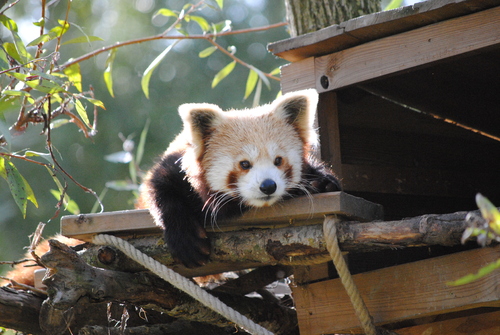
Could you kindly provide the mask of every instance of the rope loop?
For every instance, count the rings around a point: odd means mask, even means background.
[[[99,245],[111,245],[119,249],[130,258],[134,260],[177,288],[188,294],[201,303],[211,309],[215,311],[224,317],[245,329],[253,334],[264,335],[273,335],[273,333],[243,315],[225,304],[220,300],[207,292],[191,281],[170,269],[164,265],[138,250],[128,242],[124,240],[111,235],[100,234],[93,237],[93,243]]]

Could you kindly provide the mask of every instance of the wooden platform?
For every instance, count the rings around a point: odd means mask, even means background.
[[[334,192],[332,193],[315,194],[310,197],[302,197],[288,200],[275,206],[252,210],[235,220],[218,222],[217,231],[225,231],[255,228],[275,228],[299,225],[321,223],[326,214],[336,214],[347,220],[368,221],[379,220],[383,219],[383,210],[381,206],[343,192]],[[109,212],[98,214],[85,214],[65,216],[61,219],[61,234],[65,236],[79,239],[85,241],[91,241],[92,236],[101,233],[110,233],[122,235],[160,234],[161,230],[155,224],[148,210],[128,210],[126,211]]]

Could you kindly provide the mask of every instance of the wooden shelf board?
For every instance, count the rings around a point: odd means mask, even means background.
[[[310,197],[303,197],[290,199],[274,206],[251,210],[238,219],[218,222],[218,228],[222,231],[245,229],[255,227],[266,228],[271,227],[275,228],[293,225],[301,225],[322,222],[325,215],[330,214],[337,214],[351,220],[368,221],[383,219],[383,211],[381,206],[357,197],[341,192],[315,194]],[[160,228],[156,226],[148,210],[128,210],[126,211],[109,212],[97,214],[85,214],[65,216],[61,220],[61,234],[86,241],[90,241],[93,235],[101,233],[128,234],[137,234],[160,233]]]

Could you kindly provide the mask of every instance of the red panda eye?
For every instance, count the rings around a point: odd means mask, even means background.
[[[247,170],[251,168],[251,165],[249,161],[247,160],[243,160],[245,161],[240,161],[240,166],[243,170]]]
[[[282,160],[282,157],[279,156],[275,158],[274,163],[275,166],[281,166],[283,158]]]

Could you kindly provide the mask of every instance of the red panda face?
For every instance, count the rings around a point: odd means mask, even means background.
[[[236,198],[243,204],[256,207],[269,206],[283,198],[291,189],[299,187],[302,176],[302,167],[305,155],[309,154],[310,147],[315,144],[317,138],[313,125],[317,101],[317,94],[313,89],[285,95],[269,105],[262,106],[254,109],[223,112],[216,106],[207,104],[199,105],[188,104],[180,107],[190,145],[183,158],[183,168],[187,173],[188,177],[193,175],[194,171],[198,171],[198,178],[202,177],[207,185],[210,193],[222,194],[220,201],[222,206],[225,201]]]

